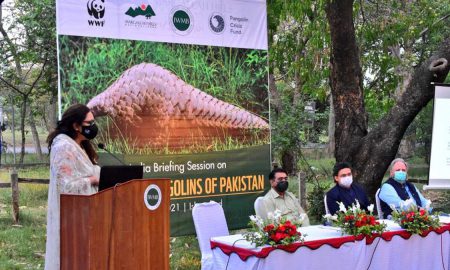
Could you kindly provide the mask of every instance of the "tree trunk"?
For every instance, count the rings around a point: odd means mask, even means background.
[[[37,154],[40,161],[44,160],[43,159],[42,151],[38,133],[35,122],[31,106],[28,109],[29,114],[29,118],[28,120],[32,134],[33,141],[35,148],[36,154]]]
[[[19,162],[19,164],[23,164],[24,160],[25,150],[25,145],[26,141],[25,134],[25,123],[27,104],[27,97],[24,96],[22,105],[20,117],[21,117],[20,121],[21,139],[21,152]]]
[[[282,168],[286,170],[290,176],[296,174],[297,168],[297,164],[296,153],[291,149],[287,149],[282,152],[281,155]]]
[[[335,153],[336,161],[347,161],[352,162],[353,153],[357,151],[360,141],[367,133],[367,124],[362,87],[362,73],[360,65],[359,50],[356,43],[355,32],[353,21],[353,0],[340,0],[338,1],[332,1],[326,6],[326,11],[330,26],[331,38],[332,46],[330,59],[331,67],[330,79],[333,101],[335,117]]]
[[[53,131],[56,127],[56,125],[58,117],[58,104],[57,95],[54,94],[52,90],[51,100],[50,101],[50,105],[48,109],[47,128],[47,129],[49,132]]]
[[[334,112],[333,99],[331,95],[330,97],[330,108],[328,126],[328,139],[329,137],[328,152],[329,156],[333,156],[334,155],[335,147],[335,116]]]
[[[414,70],[410,83],[384,118],[368,134],[362,87],[362,80],[358,48],[356,44],[352,13],[353,9],[353,1],[347,0],[329,1],[326,8],[327,16],[330,26],[332,47],[331,54],[331,84],[336,120],[336,131],[335,136],[336,144],[335,161],[348,161],[352,163],[354,178],[366,188],[369,198],[373,198],[375,192],[379,188],[385,172],[396,154],[401,140],[408,126],[419,112],[433,97],[433,87],[430,83],[444,81],[450,69],[448,62],[442,61],[439,66],[437,60],[443,58],[450,60],[450,37],[443,41],[438,50],[426,61]]]

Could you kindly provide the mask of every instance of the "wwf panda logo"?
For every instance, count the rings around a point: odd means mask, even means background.
[[[225,28],[225,23],[224,19],[222,15],[217,13],[213,13],[209,18],[209,24],[210,28],[214,33],[219,34],[223,32]]]
[[[87,3],[87,7],[89,15],[92,16],[97,19],[101,19],[104,17],[105,11],[105,0],[89,0]]]

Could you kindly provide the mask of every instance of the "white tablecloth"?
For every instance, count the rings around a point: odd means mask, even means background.
[[[450,245],[450,235],[448,231],[441,234],[430,232],[425,238],[414,234],[407,240],[398,235],[394,236],[390,241],[377,237],[371,244],[367,244],[365,239],[357,241],[344,243],[338,249],[325,244],[315,250],[302,246],[292,253],[279,249],[271,251],[266,258],[259,258],[255,256],[250,256],[244,261],[235,252],[228,256],[218,247],[213,249],[213,257],[215,269],[220,270],[230,269],[234,270],[259,269],[270,270],[281,269],[330,270],[378,269],[382,270],[389,269],[425,270],[442,269],[449,269]],[[341,232],[337,228],[320,226],[301,227],[302,234],[307,234],[304,242],[327,239],[335,239],[341,237]],[[242,239],[242,235],[233,235],[229,236],[211,238],[214,242],[254,251],[261,251],[262,248],[256,248],[246,241]],[[399,225],[386,221],[390,230],[399,230]]]

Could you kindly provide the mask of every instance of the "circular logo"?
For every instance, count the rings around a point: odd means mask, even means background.
[[[179,6],[172,9],[170,18],[171,20],[172,29],[173,29],[175,33],[182,35],[186,35],[192,31],[193,25],[193,17],[191,13],[187,8],[180,6]]]
[[[225,21],[222,15],[218,13],[213,13],[209,18],[209,24],[210,28],[213,32],[214,33],[219,34],[223,33],[223,32],[225,28]]]
[[[144,200],[146,207],[150,210],[156,210],[159,206],[161,202],[162,198],[161,196],[161,192],[160,188],[156,185],[154,184],[150,184],[146,189],[144,193]]]

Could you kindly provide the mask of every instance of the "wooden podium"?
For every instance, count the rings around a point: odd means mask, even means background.
[[[156,269],[169,270],[170,213],[169,209],[170,199],[170,179],[141,179],[139,180],[132,180],[89,196],[62,194],[60,200],[61,221],[60,244],[61,269],[91,270],[128,269]]]

